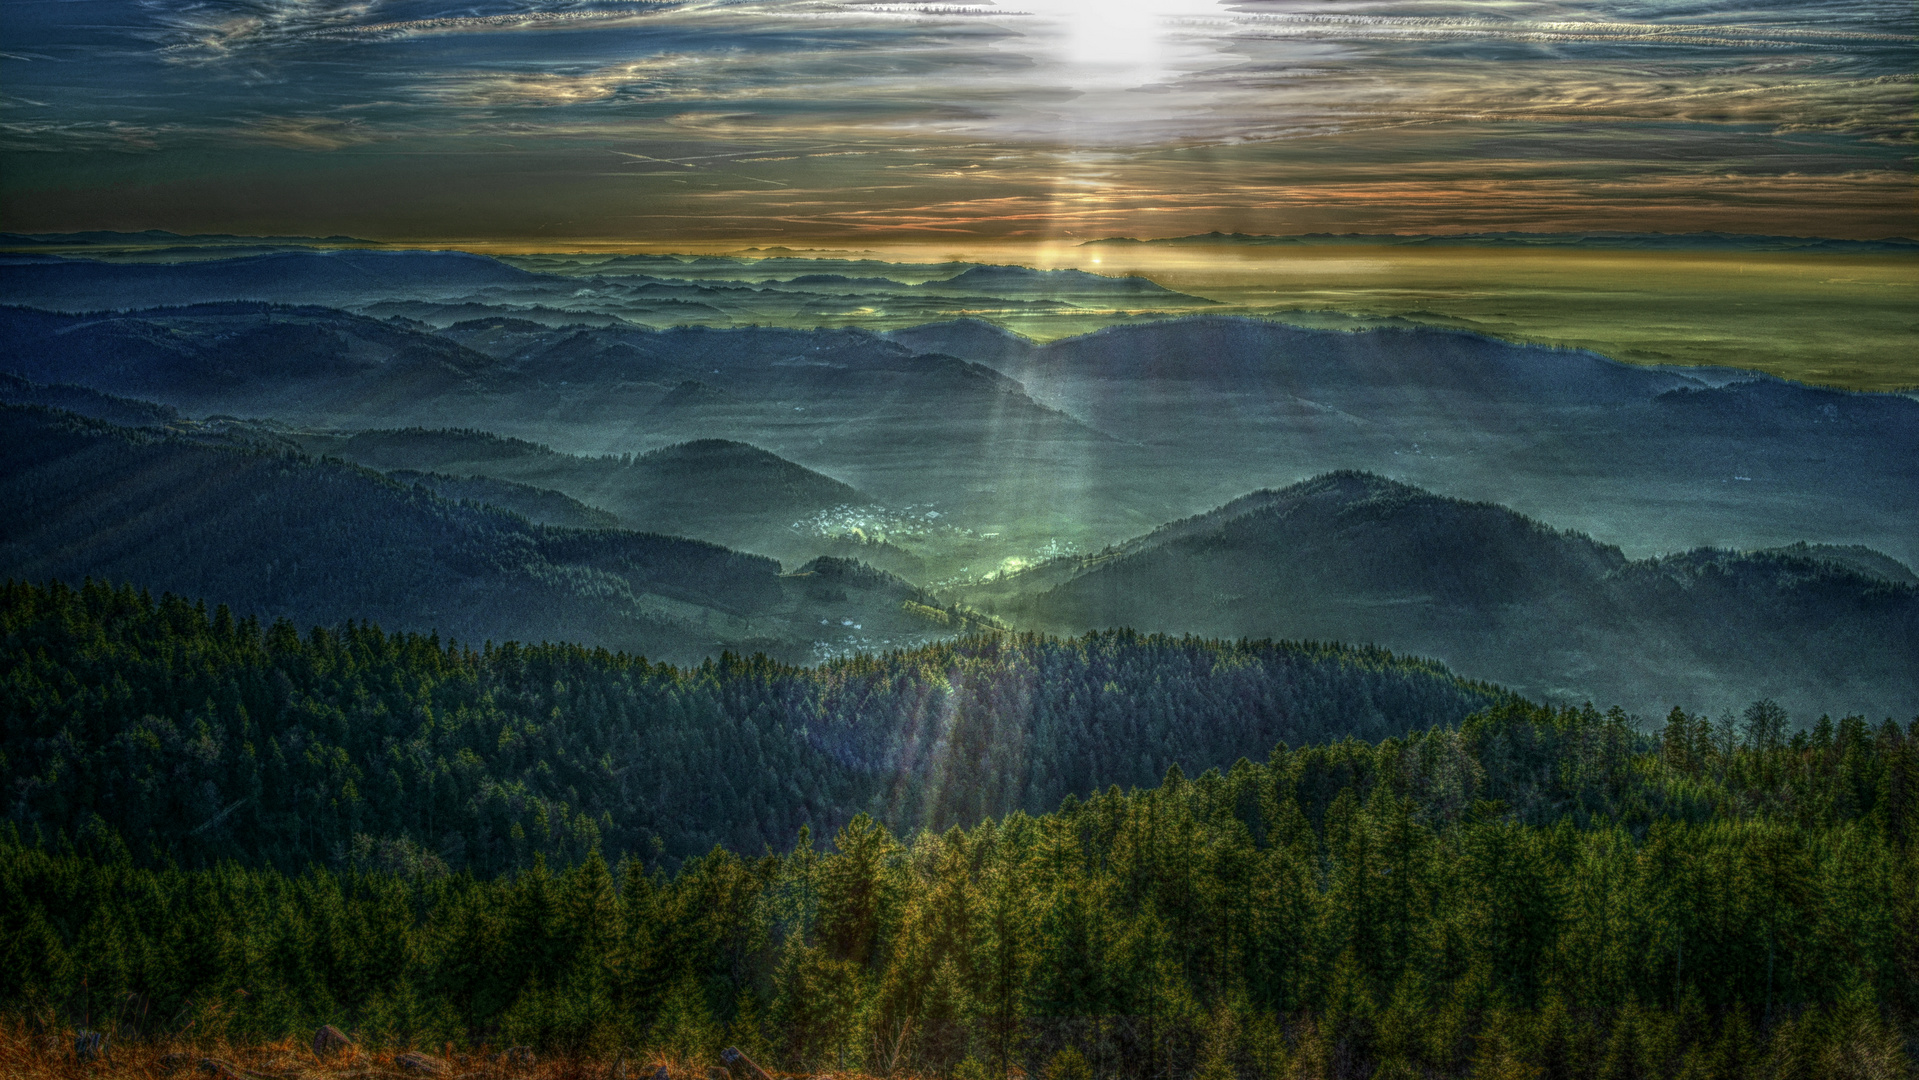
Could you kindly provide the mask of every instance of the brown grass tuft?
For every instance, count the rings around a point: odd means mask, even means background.
[[[292,1037],[264,1043],[108,1040],[102,1059],[87,1064],[75,1060],[73,1031],[36,1032],[22,1025],[0,1023],[0,1080],[282,1080],[613,1080],[620,1057],[600,1058],[539,1054],[531,1066],[508,1062],[504,1046],[464,1051],[442,1048],[407,1050],[370,1050],[356,1046],[322,1061],[304,1040]],[[706,1080],[720,1060],[697,1061],[644,1052],[624,1058],[627,1080],[652,1080],[660,1066],[668,1070],[669,1080]],[[405,1067],[397,1058],[419,1054],[445,1069],[436,1076]],[[873,1080],[848,1073],[820,1080]]]

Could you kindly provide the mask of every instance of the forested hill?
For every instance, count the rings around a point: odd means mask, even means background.
[[[1701,709],[1770,696],[1803,718],[1828,710],[1907,718],[1919,709],[1919,593],[1902,564],[1871,550],[1808,545],[1749,552],[1703,549],[1638,561],[1585,535],[1555,529],[1500,505],[1449,498],[1365,472],[1336,472],[1278,490],[1260,491],[1088,558],[1058,561],[963,594],[966,601],[1024,626],[1063,633],[1107,625],[1224,636],[1297,637],[1369,642],[1442,660],[1456,670],[1544,699],[1616,703],[1647,716],[1677,705]]]
[[[400,866],[409,872],[139,869],[112,836],[94,833],[73,846],[24,844],[0,827],[0,1010],[45,1025],[124,1015],[115,1035],[184,1036],[207,1046],[308,1036],[319,1023],[339,1024],[365,1045],[480,1053],[512,1045],[605,1056],[544,1075],[605,1076],[614,1057],[670,1062],[682,1078],[735,1044],[776,1070],[817,1075],[1144,1080],[1391,1080],[1395,1078],[1886,1080],[1911,1076],[1910,1039],[1919,999],[1919,731],[1846,719],[1783,740],[1776,710],[1762,702],[1722,726],[1676,712],[1652,743],[1613,716],[1516,704],[1408,737],[1278,750],[1267,761],[1063,803],[1056,812],[904,837],[856,817],[824,852],[804,841],[785,854],[713,850],[665,876],[641,859],[612,864],[598,856],[491,878]],[[1177,646],[1111,641],[1062,649],[1167,666]]]
[[[0,524],[0,573],[28,580],[100,578],[195,595],[249,614],[329,624],[356,618],[466,640],[570,640],[693,662],[732,646],[807,655],[821,618],[872,616],[918,627],[899,610],[903,588],[824,600],[810,598],[773,560],[698,541],[618,530],[547,528],[491,507],[453,502],[348,464],[255,445],[214,445],[164,431],[126,429],[38,408],[0,406],[0,498],[11,510]]]
[[[736,548],[775,555],[792,564],[823,552],[825,545],[796,534],[787,526],[796,518],[837,505],[873,503],[874,499],[856,488],[750,444],[718,439],[697,439],[634,455],[580,456],[558,453],[543,445],[478,431],[415,429],[362,431],[347,435],[303,433],[297,437],[310,450],[383,470],[420,470],[460,476],[482,476],[552,489],[613,514],[627,528],[696,537]]]
[[[69,411],[108,423],[133,427],[166,425],[182,419],[178,411],[170,407],[136,399],[123,398],[78,386],[59,384],[38,384],[11,373],[0,373],[0,402],[15,405],[36,405]]]
[[[399,861],[489,872],[525,866],[541,852],[570,860],[594,849],[680,859],[722,844],[743,853],[789,846],[802,823],[831,830],[863,810],[903,832],[1058,806],[1065,795],[1152,784],[1175,762],[1197,771],[1268,753],[1275,744],[1386,736],[1456,722],[1503,697],[1428,663],[1338,646],[1213,643],[1115,632],[1073,641],[997,636],[804,668],[731,656],[688,670],[570,646],[459,649],[362,625],[300,634],[288,621],[263,626],[177,600],[92,585],[82,590],[9,584],[0,607],[0,713],[6,725],[0,769],[7,817],[30,835],[78,837],[102,822],[142,859],[201,866],[223,859],[292,869],[376,849]]]

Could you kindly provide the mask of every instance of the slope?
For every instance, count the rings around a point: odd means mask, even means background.
[[[617,515],[581,502],[555,490],[478,475],[461,477],[438,473],[394,469],[387,477],[400,483],[421,486],[446,499],[490,505],[519,515],[537,524],[596,529],[617,528],[621,524]]]
[[[1431,664],[1358,648],[1213,643],[1110,633],[1072,642],[993,636],[803,668],[732,656],[685,671],[567,645],[458,650],[360,625],[306,633],[290,623],[261,627],[176,600],[93,586],[80,591],[12,584],[0,588],[0,710],[8,719],[0,775],[9,820],[23,830],[79,836],[97,814],[143,857],[303,868],[367,840],[409,846],[457,868],[484,873],[527,866],[536,854],[692,858],[722,842],[740,851],[788,848],[802,823],[829,831],[865,810],[905,832],[1048,808],[1112,785],[1151,786],[1177,761],[1196,771],[1269,752],[1276,743],[1390,735],[1458,721],[1504,697]],[[871,572],[825,567],[842,586]]]
[[[1871,546],[1910,564],[1919,559],[1919,402],[1903,395],[1843,392],[1721,369],[1655,369],[1623,364],[1590,352],[1517,345],[1471,334],[1433,329],[1314,330],[1245,318],[1197,317],[1113,328],[1033,347],[963,322],[923,326],[890,335],[913,346],[972,357],[1016,378],[1036,398],[1146,452],[1090,463],[1113,474],[1148,520],[1088,547],[1099,548],[1150,523],[1194,514],[1252,489],[1280,486],[1340,468],[1374,471],[1517,508],[1579,529],[1637,555],[1731,542],[1758,549],[1803,540]],[[1152,514],[1152,496],[1158,494],[1173,509]]]
[[[14,374],[0,372],[0,402],[16,405],[36,405],[69,411],[108,423],[135,427],[168,425],[182,419],[177,410],[157,403],[112,395],[84,387],[65,384],[40,384]]]
[[[466,640],[567,640],[691,661],[727,649],[759,649],[797,659],[851,635],[837,630],[840,618],[911,645],[946,632],[900,609],[917,591],[893,578],[820,597],[804,581],[780,577],[778,563],[704,542],[617,530],[542,527],[491,507],[453,502],[347,464],[251,444],[222,445],[172,434],[117,428],[47,409],[0,407],[0,493],[12,509],[0,535],[0,574],[33,580],[95,577],[203,596],[246,614],[330,623],[354,617]]]
[[[693,440],[638,455],[579,456],[558,453],[546,446],[469,430],[402,429],[357,432],[349,436],[307,435],[309,448],[381,470],[419,470],[491,478],[551,489],[614,514],[624,527],[709,539],[730,546],[747,546],[786,558],[812,556],[788,528],[796,518],[831,506],[871,502],[870,497],[846,484],[748,444],[720,439]]]
[[[544,277],[480,255],[454,251],[393,251],[337,250],[279,252],[242,258],[168,263],[119,263],[75,258],[0,266],[0,297],[8,303],[75,312],[242,300],[297,304],[351,305],[384,296],[466,295],[484,287],[539,283]]]
[[[446,398],[470,408],[483,407],[485,395],[513,390],[520,381],[493,359],[438,337],[328,308],[224,303],[113,314],[67,315],[20,308],[0,309],[0,367],[36,381],[76,384],[112,394],[144,398],[185,410],[339,420],[359,415],[406,413]]]
[[[1253,495],[1086,559],[1061,561],[960,595],[1017,623],[1058,630],[1114,625],[1224,635],[1309,637],[1368,642],[1439,658],[1458,670],[1546,697],[1621,703],[1648,715],[1769,695],[1798,710],[1849,709],[1904,716],[1919,707],[1919,589],[1855,569],[1860,557],[1828,558],[1811,549],[1743,553],[1705,549],[1640,562],[1580,534],[1558,531],[1500,506],[1445,498],[1370,474],[1347,472]]]

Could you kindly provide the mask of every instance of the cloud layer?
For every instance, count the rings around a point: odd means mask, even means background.
[[[1918,48],[1905,0],[1717,0],[1481,3],[1468,0],[1048,0],[919,4],[825,0],[17,0],[2,7],[0,130],[7,228],[149,227],[515,240],[957,238],[1167,235],[1218,228],[1273,232],[1619,228],[1880,236],[1911,231]]]

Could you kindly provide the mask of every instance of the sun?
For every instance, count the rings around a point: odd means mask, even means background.
[[[1140,86],[1163,79],[1175,54],[1181,21],[1219,13],[1221,0],[1039,0],[1023,5],[1048,26],[1053,54],[1072,69],[1069,76],[1076,86]]]

